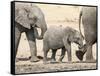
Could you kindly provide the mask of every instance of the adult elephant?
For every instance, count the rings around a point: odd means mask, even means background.
[[[79,27],[80,29],[81,19],[82,19],[83,26],[84,30],[85,39],[86,43],[81,50],[76,52],[77,57],[81,60],[83,60],[83,57],[86,52],[86,61],[93,61],[94,60],[92,52],[92,48],[93,44],[97,42],[97,16],[96,7],[83,7],[81,13],[80,14],[79,23]]]
[[[21,35],[22,32],[25,32],[29,43],[31,55],[31,57],[30,61],[33,62],[39,61],[39,59],[37,57],[37,53],[36,42],[36,38],[39,39],[43,39],[43,36],[46,30],[47,30],[47,26],[45,20],[44,15],[40,8],[30,3],[20,3],[16,2],[15,5],[15,46],[16,54],[17,54],[18,47]],[[40,28],[41,30],[41,35],[38,35],[38,32],[36,28]],[[16,55],[15,56],[16,59]]]

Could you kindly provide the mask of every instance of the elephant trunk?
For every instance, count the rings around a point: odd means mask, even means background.
[[[39,27],[41,30],[41,34],[39,36],[37,29],[37,28],[36,26],[34,30],[36,31],[35,32],[35,36],[36,38],[41,40],[41,38],[42,40],[45,32],[46,32],[47,28],[46,24],[41,27]]]
[[[80,42],[78,48],[81,49],[83,48],[83,42],[81,40],[81,44]]]
[[[78,41],[78,46],[79,44],[78,48],[81,49],[82,49],[84,45],[83,44],[83,38],[81,37]]]
[[[47,26],[45,26],[41,28],[41,33],[40,37],[42,37],[42,39],[47,29]]]

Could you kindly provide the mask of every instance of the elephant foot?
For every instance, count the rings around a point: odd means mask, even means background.
[[[31,57],[30,62],[36,62],[41,61],[36,57],[32,58]]]
[[[43,57],[42,56],[38,56],[37,55],[38,59],[43,59]]]
[[[55,59],[51,59],[50,63],[56,63],[56,60]]]
[[[65,62],[69,64],[74,62],[70,61],[67,61],[68,62]]]
[[[48,64],[48,62],[47,58],[44,58],[43,60],[43,64]]]
[[[96,63],[97,61],[98,60],[92,59],[88,60],[90,59],[86,59],[86,61],[84,62],[91,63]]]
[[[61,61],[59,58],[58,63],[62,63],[62,59]]]
[[[58,63],[64,63],[62,61],[58,61]]]
[[[84,53],[81,51],[76,51],[76,55],[81,62],[83,59]]]
[[[50,62],[44,61],[43,60],[43,64],[48,64]]]

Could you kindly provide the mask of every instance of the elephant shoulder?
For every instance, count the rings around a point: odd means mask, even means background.
[[[67,26],[67,27],[64,28],[65,33],[66,32],[70,32],[75,30],[73,29],[72,28]]]

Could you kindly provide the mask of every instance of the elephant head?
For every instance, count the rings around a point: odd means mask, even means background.
[[[83,46],[83,38],[81,34],[77,31],[73,29],[72,29],[70,33],[69,40],[69,41],[74,42],[79,45],[78,47],[80,50]]]
[[[15,6],[15,21],[24,27],[28,29],[30,29],[32,27],[36,27],[41,29],[41,35],[37,37],[39,38],[37,39],[42,39],[44,34],[47,29],[47,26],[45,20],[44,15],[40,8],[36,6],[31,4],[32,3],[16,3]]]

